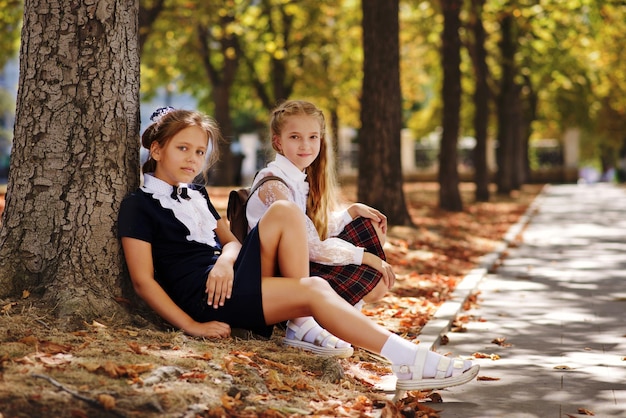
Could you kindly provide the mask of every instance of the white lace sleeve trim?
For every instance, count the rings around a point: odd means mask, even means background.
[[[311,219],[307,217],[306,220],[307,233],[309,245],[309,257],[311,261],[327,265],[333,265],[362,264],[364,248],[357,247],[348,242],[338,238],[329,238],[324,241],[320,240],[319,236]]]
[[[328,236],[332,237],[336,236],[353,220],[347,210],[332,212],[329,218],[328,232]]]

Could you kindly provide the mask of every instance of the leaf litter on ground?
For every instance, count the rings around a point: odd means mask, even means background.
[[[390,402],[391,396],[376,389],[376,383],[392,373],[389,365],[381,357],[360,349],[349,359],[326,359],[281,345],[282,329],[278,327],[270,340],[232,338],[220,340],[194,338],[134,315],[132,325],[117,323],[114,318],[102,318],[69,331],[57,326],[49,311],[28,288],[21,298],[0,301],[0,418],[32,416],[87,417],[218,417],[227,416],[252,417],[288,417],[309,415],[338,417],[403,416],[436,417],[445,404],[437,392],[412,392],[396,403]],[[473,203],[473,185],[461,183],[461,191],[465,207],[463,212],[451,213],[437,209],[438,185],[433,183],[408,183],[404,186],[407,206],[416,228],[390,227],[385,252],[397,275],[397,285],[378,303],[366,305],[363,312],[372,319],[408,339],[418,342],[420,331],[465,275],[500,242],[510,227],[518,221],[540,190],[541,185],[530,185],[510,196],[493,195],[491,202]],[[221,212],[225,210],[229,188],[212,188],[212,201]],[[356,201],[356,186],[350,185],[341,188],[346,201]],[[477,304],[476,294],[466,303]],[[459,326],[469,318],[459,318]]]

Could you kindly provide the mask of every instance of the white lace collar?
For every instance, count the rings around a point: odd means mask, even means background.
[[[146,173],[144,176],[144,184],[141,189],[152,195],[154,199],[158,200],[163,208],[172,210],[175,217],[186,226],[190,233],[187,237],[187,240],[203,243],[216,247],[218,247],[215,236],[215,230],[217,227],[217,221],[208,208],[206,198],[198,191],[190,188],[186,191],[190,199],[179,198],[178,196],[172,197],[173,192],[175,187],[186,187],[188,184],[180,184],[177,186],[173,186],[162,180],[157,178],[151,173]]]

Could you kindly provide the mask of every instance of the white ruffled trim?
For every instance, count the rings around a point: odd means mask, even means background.
[[[208,208],[206,199],[199,191],[188,188],[189,200],[180,198],[176,200],[171,197],[173,186],[164,181],[159,179],[148,173],[144,174],[144,184],[142,188],[145,192],[152,194],[153,198],[159,201],[163,208],[172,210],[174,216],[186,226],[190,233],[187,237],[187,240],[207,244],[214,247],[218,246],[215,237],[215,231],[217,228],[217,221]],[[185,186],[185,183],[178,186]]]

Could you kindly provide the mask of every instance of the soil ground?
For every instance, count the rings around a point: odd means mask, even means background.
[[[305,415],[358,417],[437,416],[438,393],[412,393],[397,403],[390,402],[385,394],[374,389],[375,383],[392,372],[384,359],[360,349],[349,359],[325,359],[281,345],[282,331],[278,326],[271,340],[246,339],[244,335],[222,340],[207,340],[189,337],[178,331],[147,322],[132,327],[116,325],[113,318],[104,318],[88,323],[71,332],[57,328],[47,309],[25,291],[20,299],[0,301],[0,418],[26,417],[288,417]],[[464,212],[450,213],[437,210],[438,186],[432,183],[405,184],[405,198],[416,228],[396,227],[390,229],[385,251],[397,275],[397,284],[381,302],[365,306],[364,313],[409,340],[419,341],[420,330],[465,274],[477,264],[481,256],[491,251],[524,212],[540,190],[540,185],[527,186],[510,197],[493,195],[490,203],[473,203],[473,185],[461,184]],[[224,211],[228,189],[214,188],[211,194],[218,209]],[[342,188],[345,200],[354,201],[357,193],[353,185]]]

